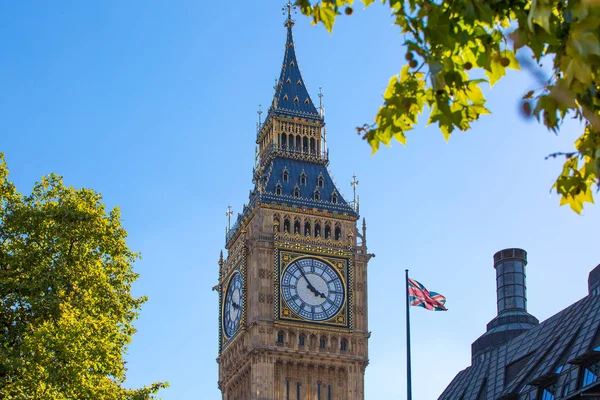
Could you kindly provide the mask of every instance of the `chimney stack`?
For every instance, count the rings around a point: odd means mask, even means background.
[[[494,255],[494,267],[496,271],[497,301],[497,310],[499,315],[513,311],[527,312],[527,306],[525,278],[525,267],[527,264],[527,255],[526,251],[521,249],[512,248],[499,251]]]
[[[539,324],[538,320],[527,312],[526,281],[525,268],[527,264],[527,251],[516,248],[509,248],[497,252],[494,256],[494,267],[496,271],[497,307],[498,315],[487,324],[487,331],[472,344],[472,364],[485,359],[487,352],[506,343],[516,337]]]

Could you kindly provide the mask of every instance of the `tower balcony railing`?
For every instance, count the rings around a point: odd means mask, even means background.
[[[271,159],[277,157],[283,157],[298,160],[305,161],[327,165],[329,164],[329,151],[319,151],[305,147],[301,149],[284,145],[278,145],[272,144],[262,151],[260,155],[260,164],[263,165]]]

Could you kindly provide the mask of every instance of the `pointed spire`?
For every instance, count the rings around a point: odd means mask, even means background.
[[[284,114],[322,119],[320,114],[316,107],[313,103],[301,75],[296,56],[295,51],[292,29],[294,22],[292,19],[292,12],[296,9],[290,0],[283,9],[287,16],[284,26],[287,28],[287,35],[284,58],[282,68],[279,79],[276,83],[275,88],[275,92],[271,110],[277,114]]]
[[[295,22],[292,18],[292,12],[296,11],[296,6],[291,3],[291,0],[288,0],[287,4],[286,5],[282,10],[284,10],[284,13],[287,12],[287,18],[284,24],[285,28],[292,28]]]
[[[219,262],[218,260],[218,265],[221,266],[224,264],[223,256],[223,252],[221,249],[220,253]]]

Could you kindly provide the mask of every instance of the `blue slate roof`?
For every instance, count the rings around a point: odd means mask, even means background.
[[[571,399],[579,393],[597,389],[600,380],[584,387],[580,384],[581,368],[588,363],[600,360],[600,295],[589,295],[502,346],[493,349],[482,359],[474,361],[473,365],[460,372],[440,396],[438,400],[487,400],[510,399],[542,399],[540,392],[550,385],[556,388],[554,399]]]
[[[348,213],[350,215],[357,215],[351,205],[346,202],[336,187],[326,167],[321,164],[283,158],[275,158],[267,170],[263,183],[263,197],[270,198],[278,203],[285,203],[289,205],[305,206],[310,209],[315,208],[332,212]],[[314,196],[317,189],[320,195],[320,200],[315,200]],[[294,198],[294,191],[298,187],[300,196]],[[283,179],[284,171],[288,172],[288,182]],[[318,187],[319,177],[323,180],[323,187]],[[306,178],[306,184],[301,183],[302,173]],[[281,186],[281,194],[277,195],[277,186]],[[333,194],[337,194],[337,203],[333,202]]]
[[[292,30],[293,24],[291,20],[286,21],[287,33],[287,38],[285,48],[285,53],[281,73],[276,87],[276,91],[270,111],[276,114],[322,119],[310,97],[301,75],[296,56]]]
[[[249,201],[238,215],[226,238],[226,243],[236,236],[245,219],[250,215],[258,203],[276,204],[331,212],[358,218],[358,211],[346,201],[336,187],[327,169],[328,157],[324,154],[312,154],[290,151],[270,156],[261,155],[261,167],[255,175],[255,187],[250,193]],[[292,32],[293,22],[289,15],[285,25],[287,29],[287,35],[283,65],[273,101],[263,125],[267,125],[272,117],[298,117],[323,127],[323,119],[312,101],[302,78],[296,57]],[[302,184],[301,175],[306,175],[306,184]],[[318,188],[320,199],[315,199],[315,192]],[[284,170],[288,175],[288,181],[283,180]],[[324,182],[321,188],[318,184],[320,176]],[[295,197],[294,188],[299,188],[299,195]],[[333,200],[334,193],[338,199]]]

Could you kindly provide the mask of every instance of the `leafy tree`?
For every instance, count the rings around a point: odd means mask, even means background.
[[[406,145],[406,132],[414,128],[424,111],[429,110],[428,123],[436,123],[447,140],[455,129],[467,131],[480,115],[489,114],[481,88],[484,81],[494,86],[505,74],[507,68],[518,69],[522,66],[530,70],[539,82],[539,88],[524,95],[522,109],[525,116],[533,116],[556,134],[565,118],[573,117],[583,122],[583,132],[575,143],[575,151],[554,153],[548,157],[565,157],[564,166],[553,187],[561,197],[561,205],[567,204],[578,213],[582,211],[584,202],[593,202],[593,191],[599,187],[600,167],[600,0],[382,0],[390,9],[395,24],[399,26],[406,50],[406,64],[399,74],[391,78],[384,95],[384,103],[375,116],[375,123],[356,128],[376,152],[381,143],[388,145],[393,138]],[[331,32],[336,19],[342,12],[351,16],[354,0],[296,0],[303,14],[311,17],[314,24],[321,23]],[[540,68],[543,62],[553,65],[551,76],[546,77]],[[376,0],[361,0],[366,8]]]
[[[17,400],[102,399],[151,399],[158,390],[169,385],[161,383],[135,390],[122,388],[126,371],[123,354],[135,330],[132,324],[145,298],[132,298],[131,286],[138,276],[131,268],[138,255],[130,250],[125,243],[127,233],[121,225],[118,207],[107,213],[100,194],[88,189],[76,189],[64,186],[61,177],[51,174],[35,185],[31,195],[21,196],[8,178],[8,168],[0,152],[0,398]]]

